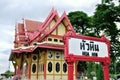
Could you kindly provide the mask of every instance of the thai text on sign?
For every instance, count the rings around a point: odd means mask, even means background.
[[[80,39],[74,38],[70,38],[69,41],[69,53],[71,54],[85,56],[91,56],[104,57],[108,57],[108,53],[107,44],[103,42],[101,42],[90,40]]]

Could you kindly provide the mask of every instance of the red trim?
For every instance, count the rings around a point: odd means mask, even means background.
[[[109,68],[108,64],[103,64],[103,70],[104,76],[104,80],[109,80]]]
[[[41,37],[40,37],[39,41],[43,40],[46,36],[47,34],[48,36],[50,31],[51,33],[51,30],[47,31],[44,32],[44,31],[48,26],[51,21],[52,21],[55,16],[57,16],[57,12],[55,13],[54,13],[47,23],[45,25],[43,29],[41,29],[41,34],[43,32],[44,35]]]
[[[65,18],[68,22],[68,24],[69,24],[72,31],[75,32],[73,28],[72,27],[72,26],[69,21],[67,17],[65,11],[61,17],[60,17],[56,23],[52,28],[51,30],[50,30],[45,34],[41,37],[39,41],[43,40],[43,39],[53,32],[58,26],[63,19]]]
[[[16,33],[15,36],[22,35],[20,36],[25,36],[25,33]]]
[[[59,17],[57,11],[53,10],[55,9],[53,8],[48,16],[45,21],[42,25],[41,27],[40,25],[39,32],[38,34],[34,34],[34,36],[31,40],[30,42],[31,42],[37,38],[47,27],[50,22],[52,21],[55,16]]]
[[[23,49],[19,48],[21,49],[12,50],[12,53],[16,53],[29,52],[33,52],[35,49],[40,48],[46,48],[51,49],[64,50],[64,45],[52,44],[44,43],[46,44],[41,44],[36,46],[32,48]]]
[[[46,46],[42,45],[44,46],[38,46],[41,48],[45,48],[52,49],[63,50],[64,50],[64,47],[60,47],[50,46]]]
[[[75,32],[68,18],[66,14],[66,12],[64,12],[63,15],[67,21],[68,23],[68,25],[66,27],[69,25],[71,30],[74,32]]]

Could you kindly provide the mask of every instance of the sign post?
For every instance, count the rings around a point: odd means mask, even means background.
[[[85,61],[99,62],[102,63],[104,76],[104,80],[109,80],[109,71],[108,66],[110,63],[110,44],[109,40],[104,37],[104,35],[99,38],[94,37],[84,36],[77,34],[72,31],[69,31],[68,33],[64,35],[63,39],[65,46],[64,51],[65,51],[64,53],[66,62],[68,63],[68,80],[73,80],[73,69],[74,65],[73,67],[74,62],[78,60]]]

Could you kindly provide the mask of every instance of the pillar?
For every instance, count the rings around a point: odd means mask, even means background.
[[[29,80],[30,78],[31,66],[32,65],[28,64],[27,71],[27,76]]]
[[[46,80],[46,63],[44,63],[44,80]]]
[[[17,68],[17,74],[20,75],[21,73],[21,56],[20,56],[16,58]]]
[[[13,67],[14,65],[14,71],[15,69],[14,74],[15,76],[16,74],[16,62],[12,61]]]
[[[103,67],[104,79],[105,80],[109,80],[109,68],[108,64],[103,63],[105,64],[102,65]]]
[[[29,54],[29,57],[26,57],[27,67],[27,78],[30,80],[31,68],[31,58]]]
[[[46,80],[46,63],[47,65],[46,59],[46,55],[47,51],[43,51],[44,57],[44,80]]]
[[[68,62],[68,80],[73,80],[74,79],[73,76],[74,78],[73,74],[74,68],[74,63],[72,62]]]
[[[22,74],[21,73],[20,65],[18,65],[17,72],[18,75]]]

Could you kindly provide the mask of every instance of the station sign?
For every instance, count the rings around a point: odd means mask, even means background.
[[[64,53],[65,59],[66,60],[67,60],[69,56],[71,59],[71,60],[75,61],[80,60],[87,61],[102,62],[106,62],[110,63],[110,41],[103,35],[99,38],[95,37],[87,36],[82,35],[71,32],[69,32],[65,35],[64,35],[63,39],[65,47],[64,45],[64,47],[65,55]]]
[[[109,80],[109,72],[110,56],[110,42],[103,34],[100,38],[94,37],[86,36],[74,33],[74,31],[70,31],[63,36],[64,48],[64,58],[66,61],[68,65],[68,80],[73,80],[73,77],[74,73],[73,75],[74,63],[77,61],[85,61],[100,62],[103,68],[104,80]]]
[[[84,39],[73,38],[69,38],[68,43],[69,41],[68,46],[69,44],[68,50],[69,48],[68,53],[71,54],[78,56],[89,56],[104,57],[108,57],[108,48],[106,43],[104,42],[97,41]]]

